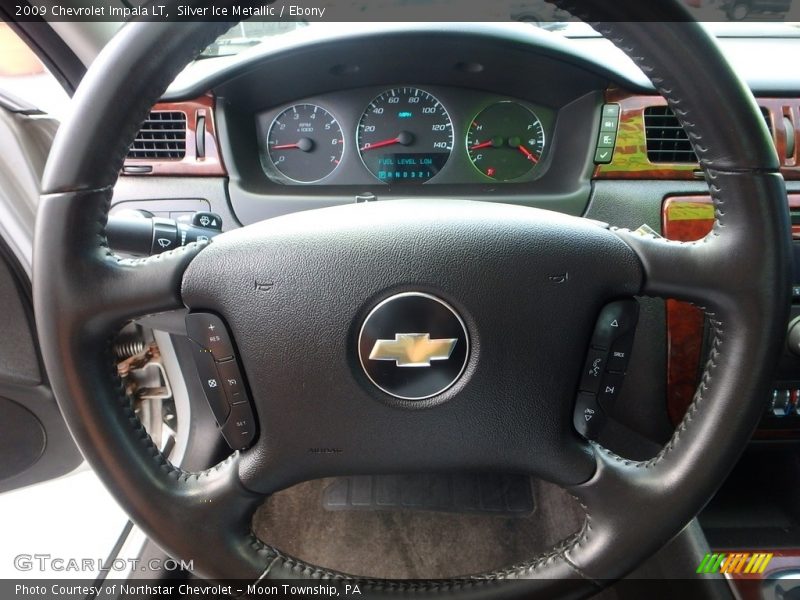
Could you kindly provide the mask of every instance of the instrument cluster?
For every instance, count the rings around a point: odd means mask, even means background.
[[[398,186],[427,184],[490,183],[521,183],[536,180],[546,168],[549,135],[555,122],[555,111],[524,100],[504,97],[481,91],[441,87],[396,86],[383,89],[360,89],[314,97],[273,108],[257,115],[260,158],[265,172],[272,181],[288,185],[364,185],[372,184]]]

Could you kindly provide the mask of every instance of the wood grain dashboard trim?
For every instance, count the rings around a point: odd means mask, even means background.
[[[177,111],[185,113],[187,117],[186,146],[186,153],[183,159],[158,160],[154,159],[126,159],[121,176],[226,176],[226,171],[219,149],[218,134],[215,116],[215,98],[208,94],[195,99],[178,102],[165,102],[156,104],[151,111]],[[204,117],[205,127],[204,139],[205,143],[205,156],[198,156],[197,147],[198,121]]]
[[[676,425],[680,422],[693,398],[700,377],[705,321],[703,312],[692,304],[674,300],[666,300],[667,349],[667,408],[670,419]],[[662,233],[666,239],[678,241],[697,241],[710,232],[714,222],[714,209],[710,196],[688,195],[665,198],[662,209]],[[788,194],[788,203],[791,210],[800,209],[800,194]],[[792,225],[793,237],[800,238],[800,225]],[[774,437],[781,432],[765,432],[764,436]]]
[[[647,107],[667,105],[666,100],[662,96],[637,95],[616,88],[606,91],[606,102],[620,104],[620,122],[612,163],[597,166],[594,173],[594,179],[655,179],[692,180],[703,179],[698,164],[672,163],[653,163],[648,160],[645,133],[644,112]],[[758,105],[769,111],[775,145],[782,164],[781,172],[786,180],[800,180],[800,98],[757,98]],[[795,145],[792,152],[787,157],[787,121],[794,130]]]

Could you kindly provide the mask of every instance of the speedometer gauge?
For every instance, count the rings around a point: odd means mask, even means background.
[[[449,159],[453,146],[453,127],[449,116],[443,105],[432,94],[416,88],[396,88],[383,93],[371,102],[362,117],[358,127],[357,142],[362,159],[366,167],[381,181],[392,184],[424,183],[439,173]]]
[[[336,119],[327,110],[312,104],[299,104],[287,108],[276,117],[268,133],[267,150],[271,164],[281,175],[291,181],[303,183],[313,183],[325,178],[333,172],[341,161],[344,149],[344,139],[342,131]]]
[[[466,143],[469,156],[474,166],[486,176],[499,181],[510,181],[518,179],[527,174],[539,164],[544,150],[545,142],[544,130],[541,122],[535,114],[526,107],[516,102],[504,101],[489,106],[474,118],[470,125]]]

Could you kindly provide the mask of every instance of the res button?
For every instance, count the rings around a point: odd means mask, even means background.
[[[205,349],[209,351],[216,361],[232,359],[234,355],[233,348],[230,337],[224,324],[220,318],[210,313],[190,313],[185,320],[188,337]]]

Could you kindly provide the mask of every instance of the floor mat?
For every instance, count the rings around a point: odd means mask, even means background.
[[[259,538],[289,554],[317,565],[360,576],[399,578],[443,578],[503,568],[526,561],[538,553],[548,550],[558,541],[579,530],[583,523],[583,511],[571,496],[556,486],[540,482],[532,484],[534,511],[526,517],[492,514],[459,514],[419,510],[326,510],[324,506],[325,490],[339,480],[327,479],[304,483],[274,495],[256,512],[252,526]]]

